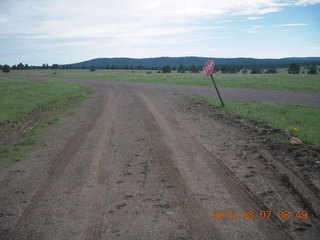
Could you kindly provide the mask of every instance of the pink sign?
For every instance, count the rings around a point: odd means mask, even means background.
[[[214,60],[209,60],[204,64],[203,69],[203,74],[206,76],[210,76],[208,75],[212,74],[213,70],[214,70],[215,64],[213,61]]]

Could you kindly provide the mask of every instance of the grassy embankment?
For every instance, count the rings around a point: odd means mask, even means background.
[[[75,103],[89,97],[92,93],[87,87],[82,85],[59,81],[33,81],[10,79],[0,79],[0,138],[5,138],[9,128],[17,122],[22,121],[31,113],[38,112],[43,112],[47,113],[42,121],[37,123],[33,126],[30,126],[25,129],[19,138],[18,142],[5,144],[0,145],[0,170],[11,165],[22,158],[27,150],[37,141],[37,133],[43,129],[51,125],[60,118],[65,115],[67,109],[70,108],[70,104],[65,104],[70,102]]]
[[[184,84],[210,86],[212,85],[211,79],[202,75],[201,73],[183,73],[185,74],[174,72],[165,74],[157,73],[157,71],[139,70],[101,70],[99,69],[94,72],[91,72],[87,69],[74,69],[70,70],[61,69],[57,70],[21,70],[13,71],[9,74],[40,76],[59,78],[76,78],[102,80],[128,81],[133,82],[144,82],[163,83]],[[313,75],[303,74],[295,75],[284,73],[284,71],[279,70],[279,74],[229,74],[215,73],[214,76],[218,86],[227,87],[245,88],[264,89],[297,91],[312,92],[320,92],[320,75]]]
[[[242,102],[240,101],[224,100],[226,107],[220,110],[221,111],[248,119],[261,121],[270,125],[274,128],[285,130],[290,132],[303,141],[314,145],[320,148],[320,109],[295,105],[274,103],[270,102],[248,103]],[[221,104],[218,98],[199,96],[190,96],[190,100],[197,101],[202,100],[214,106],[220,106]]]

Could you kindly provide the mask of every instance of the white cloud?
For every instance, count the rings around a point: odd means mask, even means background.
[[[308,26],[308,24],[300,23],[295,23],[293,24],[285,24],[273,25],[272,27],[276,28],[283,27],[291,27],[304,26]]]
[[[259,17],[255,16],[253,17],[247,17],[248,20],[252,21],[264,18],[260,16]]]
[[[257,33],[260,28],[261,30],[262,26],[260,25],[251,25],[249,29],[246,30],[246,32],[251,33]]]
[[[129,47],[157,42],[158,37],[171,37],[180,35],[182,40],[184,35],[203,31],[210,32],[223,27],[219,22],[221,17],[240,15],[261,15],[280,10],[283,5],[279,0],[239,0],[235,2],[231,0],[203,0],[199,1],[189,0],[173,0],[169,1],[159,0],[137,0],[133,1],[127,0],[112,0],[108,1],[96,0],[89,1],[85,0],[26,0],[24,1],[7,1],[5,5],[0,7],[0,11],[4,11],[0,21],[1,34],[23,34],[25,40],[34,40],[63,39],[67,40],[74,39],[77,44],[66,43],[70,46],[85,46],[90,39],[102,39],[110,46],[125,46]],[[211,22],[210,26],[195,26],[196,22]],[[223,19],[224,23],[231,20]],[[252,32],[257,30],[251,28]]]
[[[201,0],[197,1],[191,0],[134,0],[53,0],[17,0],[13,1],[7,0],[0,0],[0,40],[9,42],[9,38],[15,38],[20,45],[12,47],[12,52],[17,51],[18,47],[27,51],[34,48],[53,49],[85,49],[89,52],[114,56],[134,52],[138,55],[145,51],[144,56],[158,48],[157,52],[169,51],[162,46],[167,47],[171,44],[178,49],[180,43],[187,44],[191,42],[202,41],[201,39],[213,40],[236,38],[236,33],[232,35],[233,28],[227,32],[229,26],[239,19],[254,21],[262,18],[268,13],[281,11],[285,7],[289,5],[308,5],[320,2],[320,0],[294,0],[290,1],[276,0]],[[244,26],[247,33],[258,33],[263,27],[259,25]],[[289,24],[275,25],[272,27],[289,27],[306,25],[307,24]],[[176,53],[186,50],[177,50]]]
[[[309,5],[319,4],[320,2],[320,0],[299,0],[294,4],[299,6],[300,5],[304,6]]]
[[[214,19],[223,15],[260,15],[272,12],[279,11],[284,4],[276,0],[239,0],[235,2],[232,0],[203,0],[199,1],[189,0],[172,0],[170,1],[158,0],[151,1],[147,0],[138,0],[134,1],[126,0],[113,0],[109,1],[95,0],[57,0],[53,1],[45,0],[28,0],[24,1],[8,1],[4,9],[5,17],[1,17],[0,21],[0,25],[3,34],[22,33],[33,35],[45,36],[55,38],[84,38],[116,36],[121,37],[149,35],[151,34],[155,36],[181,33],[186,26],[191,24],[195,21],[201,19]],[[5,19],[7,24],[1,24]]]

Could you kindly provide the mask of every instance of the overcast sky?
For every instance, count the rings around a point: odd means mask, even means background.
[[[73,63],[100,57],[131,57],[136,58],[170,56],[238,57],[273,58],[320,56],[320,0],[291,0],[287,1],[267,0],[138,0],[0,0],[0,64],[7,64],[11,65],[21,63],[32,65]]]

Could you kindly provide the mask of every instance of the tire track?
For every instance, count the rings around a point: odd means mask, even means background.
[[[263,205],[237,177],[224,162],[229,155],[215,155],[210,151],[211,147],[196,134],[195,125],[189,124],[177,113],[173,112],[169,101],[164,100],[167,95],[151,93],[146,91],[132,90],[131,88],[108,85],[107,89],[96,87],[97,93],[94,102],[87,106],[89,117],[81,113],[80,126],[69,132],[69,138],[58,153],[52,154],[52,165],[47,164],[45,169],[50,169],[42,184],[36,185],[33,195],[24,211],[6,239],[129,239],[259,239],[293,239],[291,235],[285,231],[279,221],[274,219],[268,220],[251,219],[247,221],[242,219],[230,220],[211,220],[213,210],[249,210],[257,212],[267,209]],[[230,127],[217,132],[228,140]],[[221,152],[234,150],[214,145]],[[201,132],[207,128],[201,126]],[[240,157],[234,160],[241,161]]]
[[[118,106],[119,92],[116,90],[115,94],[110,97],[104,112],[104,116],[103,119],[105,123],[105,127],[101,130],[104,134],[98,143],[96,149],[98,149],[97,154],[93,157],[94,161],[94,172],[88,182],[89,186],[95,186],[90,188],[92,191],[87,192],[86,195],[90,197],[94,196],[89,203],[93,204],[88,210],[89,214],[88,221],[87,221],[89,225],[86,230],[85,235],[85,239],[100,239],[103,228],[104,203],[105,196],[110,186],[107,182],[110,174],[108,167],[112,158],[112,145],[113,139],[115,135],[115,125],[117,106]]]
[[[162,108],[161,104],[153,104],[152,99],[144,94],[140,93],[141,97],[153,116],[153,121],[158,123],[158,128],[162,130],[162,134],[158,134],[158,138],[165,136],[170,143],[183,141],[186,153],[191,146],[194,151],[205,164],[212,173],[222,182],[225,189],[231,194],[238,204],[240,204],[244,210],[251,210],[255,212],[266,210],[263,205],[258,200],[233,174],[231,170],[219,159],[217,158],[202,145],[187,129],[182,127],[178,121],[174,117],[167,114],[163,115],[157,108]],[[275,219],[268,221],[264,219],[253,219],[255,225],[259,230],[263,239],[292,239],[292,237],[286,232],[282,228],[279,221],[275,221]],[[191,212],[186,213],[192,220],[193,217],[198,218],[209,219],[208,214],[199,215],[198,211],[203,211],[203,209],[200,210],[199,199],[194,201],[188,207],[192,205],[198,206],[197,213]],[[172,161],[167,160],[166,164],[171,165],[167,170],[175,167]],[[174,151],[180,147],[174,144],[170,149]],[[180,184],[181,186],[176,188],[188,189],[186,185]],[[179,170],[176,169],[174,173],[171,172],[172,175],[179,175]],[[191,196],[193,192],[189,191],[184,194]],[[191,226],[196,229],[198,227],[193,224],[191,219]],[[175,152],[175,155],[182,155],[178,152]],[[183,182],[182,178],[180,175],[181,180],[179,181]],[[156,103],[160,103],[159,99]],[[164,148],[161,152],[165,152]],[[209,237],[211,235],[207,232]],[[155,146],[157,143],[155,140]]]
[[[214,227],[209,220],[210,219],[206,213],[201,207],[199,203],[194,198],[191,191],[184,180],[179,171],[172,160],[174,157],[170,148],[167,147],[166,144],[161,141],[161,137],[163,133],[163,129],[157,124],[157,120],[154,114],[154,110],[151,110],[150,101],[146,97],[140,93],[139,95],[141,98],[142,102],[147,110],[144,111],[146,122],[146,130],[149,135],[149,139],[154,151],[154,156],[168,176],[171,183],[175,188],[174,193],[176,194],[179,204],[182,208],[183,214],[186,218],[188,222],[190,229],[191,234],[194,239],[212,239],[214,236],[214,239],[223,239],[221,235]]]
[[[95,107],[90,110],[90,117],[68,141],[54,159],[50,168],[47,179],[40,187],[13,228],[7,239],[41,239],[46,238],[43,232],[47,221],[52,221],[54,212],[50,212],[45,213],[44,206],[56,205],[58,202],[47,202],[55,193],[63,194],[64,189],[71,193],[70,199],[66,198],[62,200],[70,203],[64,205],[65,213],[68,211],[73,211],[71,203],[80,204],[85,199],[87,206],[82,209],[78,209],[75,211],[82,211],[81,215],[87,216],[80,223],[84,225],[88,225],[87,233],[92,233],[88,239],[94,239],[94,237],[99,231],[99,217],[101,213],[100,209],[106,189],[104,185],[108,176],[106,169],[110,151],[112,139],[114,132],[113,124],[114,122],[113,106],[117,104],[117,91],[110,90],[108,94],[105,93],[99,94]],[[93,150],[96,150],[91,158],[87,158],[91,153],[81,154],[90,140],[88,138],[93,131],[97,131],[97,125],[104,121],[104,125],[100,132],[100,137],[97,138],[98,143]],[[72,200],[73,195],[83,196],[81,198]],[[78,234],[82,237],[83,227]],[[54,226],[60,228],[65,226]],[[86,185],[82,186],[81,181]],[[68,239],[68,235],[63,238]],[[60,182],[65,185],[59,185]],[[84,176],[87,180],[82,179]],[[90,225],[95,222],[94,226]]]

